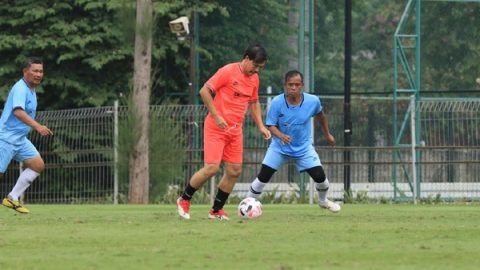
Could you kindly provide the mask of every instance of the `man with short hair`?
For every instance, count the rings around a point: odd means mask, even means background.
[[[177,210],[180,217],[184,219],[190,219],[190,201],[195,192],[202,187],[204,183],[218,172],[222,161],[224,162],[224,175],[219,183],[217,193],[212,208],[208,214],[208,218],[212,219],[229,220],[228,216],[223,208],[242,170],[243,156],[243,134],[242,127],[245,114],[248,107],[257,127],[264,138],[268,140],[271,136],[270,132],[263,124],[261,109],[258,96],[259,86],[259,70],[265,66],[267,55],[265,50],[261,45],[251,45],[245,50],[243,58],[240,62],[230,63],[219,69],[203,86],[200,91],[200,95],[209,112],[204,122],[204,167],[195,173],[191,178],[181,196],[177,201]]]
[[[22,67],[23,77],[15,83],[8,95],[0,120],[0,175],[2,177],[12,159],[23,163],[24,169],[10,193],[2,200],[2,205],[15,210],[20,213],[26,214],[30,211],[20,204],[19,198],[23,193],[39,175],[45,168],[44,162],[38,151],[26,136],[32,128],[38,132],[41,136],[53,135],[52,131],[47,127],[34,120],[35,118],[37,106],[37,99],[35,89],[41,82],[44,76],[43,63],[41,59],[35,57],[31,57],[26,59]]]
[[[325,139],[329,145],[335,145],[335,139],[331,133],[328,126],[328,122],[319,98],[311,94],[303,92],[303,74],[296,70],[292,70],[286,73],[284,83],[284,93],[274,97],[268,110],[266,124],[269,128],[273,136],[272,140],[262,163],[261,169],[257,177],[251,184],[247,197],[259,198],[264,188],[278,169],[289,160],[295,161],[298,171],[303,172],[307,172],[312,178],[315,183],[315,187],[318,192],[320,207],[327,209],[332,212],[337,214],[342,208],[336,203],[327,199],[327,192],[329,188],[329,182],[326,176],[318,154],[315,150],[312,139],[310,121],[313,116],[319,122],[324,134]]]

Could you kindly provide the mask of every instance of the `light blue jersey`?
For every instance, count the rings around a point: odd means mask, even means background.
[[[21,108],[33,119],[35,119],[37,104],[37,97],[34,89],[30,89],[24,80],[21,79],[15,83],[10,92],[6,101],[0,120],[0,140],[13,145],[20,145],[26,142],[26,136],[32,128],[19,120],[13,113],[16,108]]]
[[[301,103],[293,106],[288,104],[285,94],[281,94],[273,98],[267,113],[266,126],[275,126],[283,133],[291,137],[291,144],[283,144],[279,137],[273,136],[269,149],[287,156],[294,157],[301,157],[310,152],[313,148],[313,140],[311,132],[311,119],[322,111],[321,103],[319,98],[311,94],[303,93],[303,99]]]

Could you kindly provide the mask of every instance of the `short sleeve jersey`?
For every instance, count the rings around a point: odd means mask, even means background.
[[[318,114],[322,111],[322,106],[319,98],[311,94],[303,93],[303,99],[300,104],[293,106],[288,104],[284,93],[273,98],[267,113],[266,126],[275,126],[283,133],[291,137],[291,144],[283,144],[279,137],[273,136],[270,146],[273,150],[292,157],[299,157],[307,153],[313,143],[313,139],[311,133],[311,126],[310,119]]]
[[[26,138],[26,136],[31,129],[32,128],[19,120],[13,113],[15,109],[20,108],[24,110],[32,119],[35,119],[37,104],[37,97],[34,89],[30,89],[24,80],[21,79],[15,83],[8,95],[0,121],[0,140],[16,145],[22,144]]]
[[[205,86],[212,90],[215,94],[213,103],[219,113],[229,125],[234,125],[241,126],[243,122],[247,108],[249,103],[258,100],[259,78],[258,74],[254,74],[249,76],[245,75],[241,70],[239,61],[235,63],[228,64],[220,68],[205,84]],[[212,116],[208,113],[207,120],[208,121],[214,120]]]

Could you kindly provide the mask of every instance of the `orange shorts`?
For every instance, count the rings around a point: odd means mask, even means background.
[[[242,127],[238,125],[232,125],[224,129],[218,128],[213,122],[213,124],[209,121],[205,121],[204,130],[204,162],[210,164],[220,164],[222,161],[232,163],[243,163],[243,136]]]

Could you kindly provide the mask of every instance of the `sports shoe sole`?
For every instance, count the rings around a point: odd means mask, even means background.
[[[325,205],[320,205],[321,208],[326,209],[333,213],[339,213],[341,210],[341,206],[336,203],[330,201]]]
[[[177,210],[178,214],[180,217],[181,218],[186,220],[190,219],[190,215],[189,213],[185,213],[185,212],[182,207],[181,207],[179,203],[180,199],[181,198],[177,199]]]
[[[230,218],[221,216],[213,215],[209,214],[208,217],[209,219],[216,220],[230,220],[228,219]]]
[[[14,210],[20,213],[25,214],[29,213],[29,210],[18,203],[18,202],[16,203],[12,200],[8,198],[4,198],[2,202],[2,205],[9,208]]]

